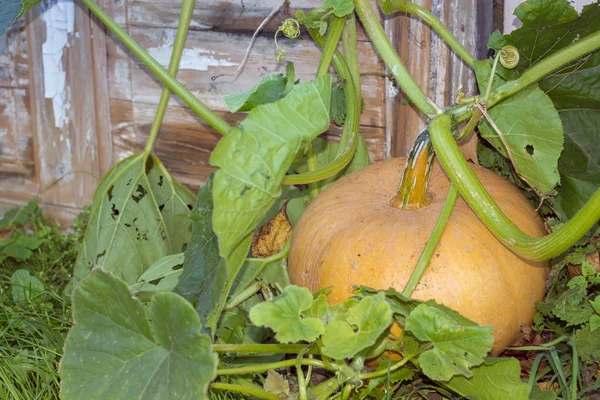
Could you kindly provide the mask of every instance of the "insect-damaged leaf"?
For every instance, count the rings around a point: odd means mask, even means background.
[[[260,222],[281,194],[281,183],[295,156],[303,143],[310,141],[329,127],[329,115],[331,84],[329,76],[323,76],[312,82],[295,85],[286,97],[276,102],[255,107],[244,121],[230,131],[221,139],[210,157],[210,163],[219,168],[214,177],[213,197],[214,201],[213,228],[219,239],[219,247],[220,255],[227,259],[240,242],[246,238]]]
[[[100,267],[122,279],[130,285],[136,283],[139,276],[154,262],[162,257],[182,252],[190,239],[191,221],[188,216],[194,201],[194,194],[172,179],[157,157],[150,155],[145,163],[143,154],[136,154],[122,161],[113,168],[103,179],[95,192],[90,220],[74,270],[74,280],[78,281],[87,275],[92,268]]]
[[[259,304],[253,307],[250,311],[250,318],[253,324],[260,326],[267,326],[277,333],[275,337],[280,343],[294,343],[300,341],[314,341],[323,333],[324,329],[323,323],[319,318],[309,317],[305,317],[304,313],[311,308],[313,301],[313,297],[308,289],[290,285],[285,288],[282,294],[270,301]]]
[[[137,283],[130,287],[134,293],[144,292],[149,293],[154,293],[162,291],[172,291],[175,287],[182,272],[182,265],[184,261],[184,253],[169,255],[161,258],[151,265],[138,279]]]
[[[445,381],[456,375],[462,375],[468,377],[472,376],[471,367],[481,364],[484,358],[491,349],[493,343],[492,328],[479,326],[446,307],[440,305],[420,304],[410,314],[406,320],[405,329],[416,337],[420,341],[433,343],[433,348],[425,351],[418,358],[422,370],[430,379]]]
[[[596,88],[599,83],[600,52],[596,51],[590,55],[584,56],[551,74],[539,82],[540,88],[549,96],[558,112],[564,129],[564,149],[558,163],[561,184],[557,189],[558,194],[553,206],[563,220],[570,218],[586,203],[600,185],[600,142],[597,137],[597,128],[600,121],[600,99]],[[523,22],[523,26],[506,36],[494,34],[493,47],[497,48],[507,44],[513,45],[519,49],[521,60],[516,70],[516,74],[574,42],[582,39],[600,30],[600,3],[596,2],[585,7],[579,16],[568,0],[530,0],[516,8],[515,13]]]
[[[75,287],[73,298],[74,325],[70,332],[65,345],[65,353],[60,364],[61,398],[67,400],[94,399],[193,399],[204,398],[208,384],[216,375],[217,355],[211,351],[211,342],[208,336],[201,334],[202,325],[196,312],[188,302],[177,294],[167,292],[157,293],[153,296],[149,307],[145,309],[140,301],[133,296],[126,283],[97,268],[91,275]]]
[[[549,97],[535,85],[508,99],[489,110],[489,114],[504,138],[509,149],[506,148],[500,136],[490,123],[485,120],[479,124],[481,135],[501,153],[512,161],[515,168],[520,176],[530,185],[543,194],[550,193],[559,182],[558,161],[563,148],[563,132],[561,120]],[[476,72],[480,90],[485,91],[491,70],[490,62],[481,61],[476,64]],[[497,75],[494,80],[495,87],[505,82]]]

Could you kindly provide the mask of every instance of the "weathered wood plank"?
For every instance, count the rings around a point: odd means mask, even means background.
[[[107,38],[106,29],[104,25],[89,13],[92,42],[94,102],[95,104],[95,130],[97,143],[98,161],[98,169],[100,176],[105,175],[113,165],[113,156],[110,113],[109,88],[108,81]],[[104,7],[109,3],[109,0],[101,0],[97,3]]]
[[[189,34],[178,78],[183,83],[210,108],[214,110],[227,110],[223,99],[225,95],[248,89],[268,73],[285,72],[285,62],[275,64],[276,51],[271,38],[259,38],[254,46],[252,54],[244,70],[234,82],[231,77],[224,76],[213,82],[210,77],[220,73],[233,73],[242,59],[247,41],[247,36],[223,33],[195,31]],[[300,40],[282,40],[281,44],[290,52],[284,59],[295,63],[297,77],[304,81],[313,79],[319,59],[320,51],[313,42],[307,39]],[[168,63],[175,31],[171,29],[159,29],[130,27],[131,35],[164,65]],[[384,90],[382,78],[368,77],[363,80],[365,107],[360,124],[383,127],[384,123],[384,110],[383,106]],[[162,86],[137,60],[131,72],[134,90],[132,97],[134,102],[157,104],[160,96]],[[361,54],[359,65],[362,72],[383,72],[382,65],[375,54],[370,43],[359,43],[357,51]],[[175,97],[171,100],[170,105],[182,104]],[[109,63],[120,62],[111,60],[109,55]],[[118,93],[111,90],[111,96]],[[112,87],[117,83],[110,82]],[[127,100],[122,97],[113,97]]]
[[[155,151],[157,155],[177,180],[193,189],[197,189],[208,177],[214,168],[209,165],[209,157],[221,136],[217,133],[186,107],[170,106],[167,110],[158,139],[155,145]],[[150,104],[134,103],[122,100],[111,100],[111,116],[113,120],[113,143],[116,161],[143,150],[145,142],[148,136],[155,112],[155,106]],[[384,129],[380,127],[361,127],[361,133],[366,139],[373,160],[382,160],[385,154],[384,147],[385,143],[383,135]],[[244,118],[244,114],[234,114],[219,112],[218,114],[232,124]],[[330,131],[323,136],[334,141],[339,137],[341,129],[333,125]]]
[[[216,1],[201,1],[196,3],[190,29],[251,35],[255,30],[280,2],[271,0],[226,2],[218,0]],[[162,0],[128,0],[127,5],[130,26],[139,26],[161,28],[176,28],[179,16],[180,2],[173,2]],[[260,35],[272,37],[282,22],[288,18],[295,18],[297,12],[302,10],[305,14],[318,6],[323,2],[312,0],[303,0],[301,1],[293,1],[281,9],[263,28]],[[368,41],[363,29],[359,26],[358,33],[358,41]],[[377,1],[372,1],[373,5],[377,7]]]
[[[0,186],[4,188],[7,184],[20,185],[30,190],[36,186],[36,179],[34,159],[33,138],[31,122],[28,90],[17,88],[12,89],[0,88]]]
[[[27,28],[29,43],[30,67],[32,71],[31,93],[33,101],[34,141],[36,145],[36,161],[41,197],[45,203],[75,207],[90,203],[96,186],[99,180],[98,155],[95,133],[96,118],[109,118],[95,113],[94,90],[94,80],[89,71],[93,71],[91,48],[91,34],[87,10],[75,6],[72,32],[67,28],[60,26],[60,18],[70,15],[67,9],[58,9],[62,16],[54,16],[42,7],[45,12],[41,18],[39,9],[34,9]],[[54,53],[58,49],[63,50],[62,59],[55,65],[59,72],[53,75],[44,66],[42,59],[43,38],[54,39],[62,35],[47,35],[47,29],[63,29],[69,43],[55,42],[47,42]],[[62,67],[66,73],[64,87],[60,85],[60,71]],[[68,7],[70,3],[57,3],[51,7]],[[54,88],[44,83],[58,83]]]
[[[19,87],[20,88],[26,88],[29,83],[28,68],[27,36],[25,30],[25,23],[24,19],[20,19],[10,28],[4,37],[0,38],[0,87],[11,88]]]

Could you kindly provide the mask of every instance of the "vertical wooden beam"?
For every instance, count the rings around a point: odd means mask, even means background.
[[[94,70],[91,43],[91,31],[87,11],[76,5],[74,9],[74,30],[68,36],[68,44],[63,48],[62,67],[66,73],[64,89],[58,85],[65,100],[63,124],[56,120],[52,99],[46,99],[45,79],[58,79],[44,71],[42,48],[45,41],[54,39],[46,37],[46,22],[37,7],[30,11],[28,30],[30,65],[30,80],[36,163],[39,185],[40,197],[44,203],[69,208],[75,208],[90,203],[95,189],[99,181],[98,154],[96,135],[96,118],[109,118],[109,115],[97,115],[94,92]]]
[[[472,70],[458,58],[430,27],[417,18],[403,14],[398,14],[390,19],[388,30],[400,56],[419,85],[439,106],[445,107],[451,105],[456,97],[459,88],[467,94],[475,94],[476,86]],[[486,45],[487,39],[492,31],[492,0],[415,0],[416,3],[432,11],[465,46],[468,50],[480,58],[484,58],[487,52]],[[425,119],[411,106],[405,103],[403,94],[395,96],[392,91],[388,91],[386,111],[387,131],[390,146],[388,152],[390,156],[405,156],[419,132],[425,127]]]
[[[92,57],[94,84],[95,113],[97,115],[95,128],[97,144],[99,173],[102,177],[109,171],[113,164],[112,127],[110,115],[110,101],[108,79],[107,40],[107,34],[105,26],[87,11],[90,18]],[[110,0],[102,0],[97,3],[104,8]]]

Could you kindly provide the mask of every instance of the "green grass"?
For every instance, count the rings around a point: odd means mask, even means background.
[[[12,299],[9,277],[3,275],[0,296],[0,399],[57,399],[59,389],[58,366],[64,341],[71,324],[70,307],[60,295],[52,289],[46,289],[34,298],[23,302],[17,302]]]
[[[65,338],[71,326],[71,308],[62,293],[70,278],[89,215],[89,209],[78,216],[70,230],[63,231],[59,225],[44,218],[34,199],[25,206],[8,211],[0,221],[0,399],[14,400],[45,399],[59,399],[59,383],[58,368]],[[36,282],[36,288],[30,283],[19,288],[25,290],[26,296],[13,294],[16,284],[11,282],[11,277],[16,270],[27,270]]]

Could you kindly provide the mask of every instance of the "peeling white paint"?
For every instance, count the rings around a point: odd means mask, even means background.
[[[44,97],[48,99],[52,99],[55,122],[55,126],[59,128],[63,127],[66,121],[65,111],[70,106],[67,101],[65,92],[66,78],[66,74],[63,67],[63,55],[65,47],[69,47],[68,36],[74,32],[74,4],[72,0],[66,0],[52,5],[41,15],[46,24],[46,40],[42,47],[44,83]]]
[[[225,58],[215,58],[215,56],[226,55],[229,53],[223,53],[217,54],[216,52],[200,48],[195,47],[190,49],[184,49],[179,68],[181,70],[189,70],[208,71],[208,67],[227,67],[236,66],[239,64],[231,62],[229,57]],[[166,68],[168,66],[171,56],[173,45],[173,40],[168,38],[165,43],[159,47],[151,48],[148,49],[149,54],[153,56],[160,64]]]

